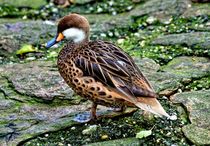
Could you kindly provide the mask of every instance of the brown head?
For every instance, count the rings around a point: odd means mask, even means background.
[[[49,48],[55,44],[61,41],[65,38],[66,39],[71,40],[75,43],[79,43],[78,44],[88,41],[89,41],[89,32],[90,28],[88,20],[84,17],[78,14],[70,14],[66,16],[65,16],[59,21],[57,29],[57,33],[56,37],[52,39],[52,40],[48,42],[46,47]]]

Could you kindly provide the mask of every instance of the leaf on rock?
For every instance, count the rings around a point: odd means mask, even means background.
[[[141,131],[136,134],[136,138],[140,138],[139,139],[150,136],[152,134],[152,130],[144,130],[142,131]]]
[[[24,44],[20,49],[16,51],[16,55],[22,55],[28,53],[34,52],[38,52],[38,49],[34,47],[33,46],[28,44]]]

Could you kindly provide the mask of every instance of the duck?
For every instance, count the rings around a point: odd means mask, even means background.
[[[56,36],[46,44],[46,48],[50,48],[57,43],[67,39],[67,42],[59,53],[57,63],[58,69],[60,74],[65,81],[74,92],[82,97],[87,99],[92,102],[90,113],[92,121],[97,119],[96,109],[97,111],[97,105],[120,109],[118,110],[122,112],[128,107],[132,107],[139,108],[145,111],[150,112],[161,117],[165,117],[170,118],[170,115],[166,112],[157,99],[158,96],[149,82],[135,63],[131,56],[130,56],[119,47],[111,42],[99,40],[90,40],[90,25],[87,19],[83,16],[75,13],[72,13],[62,17],[58,23]]]

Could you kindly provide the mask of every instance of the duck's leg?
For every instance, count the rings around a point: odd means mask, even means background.
[[[92,120],[96,120],[97,118],[96,112],[97,106],[97,104],[96,103],[92,102],[91,113],[91,118]]]
[[[120,112],[124,112],[126,110],[126,106],[125,105],[121,107],[119,111]]]

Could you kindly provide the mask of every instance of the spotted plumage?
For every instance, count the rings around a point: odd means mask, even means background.
[[[152,88],[148,81],[141,72],[131,57],[127,54],[120,48],[113,44],[112,43],[98,40],[99,41],[89,41],[89,25],[88,21],[84,17],[77,14],[71,14],[61,19],[58,25],[58,33],[55,39],[55,43],[61,40],[66,37],[72,39],[64,47],[61,51],[58,58],[58,65],[59,71],[61,75],[69,86],[79,95],[92,101],[93,102],[92,111],[92,118],[96,118],[96,108],[98,104],[110,107],[115,107],[124,109],[126,106],[138,107],[144,110],[149,111],[155,114],[170,117],[165,111],[160,104],[157,99],[157,95]],[[65,34],[66,36],[62,35],[64,31],[72,34]],[[49,42],[48,47],[51,47],[53,41]],[[82,35],[81,31],[83,31],[86,36],[78,36]],[[78,30],[78,34],[74,32]],[[72,29],[75,31],[71,33]]]

